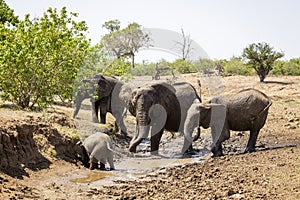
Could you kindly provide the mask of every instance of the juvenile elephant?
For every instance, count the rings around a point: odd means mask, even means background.
[[[113,157],[114,153],[113,146],[112,142],[110,138],[107,134],[101,132],[97,132],[93,134],[86,138],[81,146],[82,150],[82,156],[83,165],[85,166],[89,166],[90,170],[97,168],[98,164],[99,161],[101,166],[100,169],[105,169],[105,163],[108,162],[110,166],[110,170],[111,170],[115,169],[113,161]]]
[[[226,140],[230,137],[230,130],[237,131],[245,131],[250,130],[250,137],[245,152],[251,152],[255,151],[255,145],[260,130],[264,125],[267,118],[269,108],[272,104],[271,100],[263,93],[255,89],[244,89],[234,95],[215,97],[205,104],[197,103],[193,104],[188,111],[187,118],[184,127],[184,132],[185,136],[184,145],[182,151],[192,143],[192,137],[191,135],[196,126],[201,126],[206,129],[210,126],[213,141],[211,150],[214,157],[223,155],[222,148],[222,142]]]
[[[91,89],[87,91],[88,90],[83,90],[79,87],[75,101],[75,108],[73,118],[78,114],[81,104],[84,99],[90,98],[92,105],[92,117],[94,122],[99,122],[98,117],[99,111],[100,109],[100,123],[106,123],[106,116],[107,112],[111,113],[116,119],[116,124],[120,127],[122,132],[126,134],[127,132],[126,128],[124,124],[124,117],[128,102],[131,97],[131,91],[134,86],[130,84],[125,84],[117,79],[113,77],[103,76],[97,73],[93,78],[84,80],[82,81],[91,84]]]
[[[130,143],[129,150],[131,152],[136,152],[136,148],[144,138],[148,137],[149,132],[151,132],[151,154],[158,154],[159,145],[164,129],[173,132],[182,132],[188,109],[196,98],[201,101],[199,96],[197,94],[195,88],[186,82],[181,82],[171,85],[164,82],[155,82],[146,84],[133,91],[131,100],[129,103],[129,110],[136,118],[137,125],[135,134]],[[189,146],[186,150],[193,147]],[[196,135],[195,139],[197,139]]]

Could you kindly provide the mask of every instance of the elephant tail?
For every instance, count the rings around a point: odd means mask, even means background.
[[[251,119],[251,122],[254,123],[256,119],[257,120],[260,116],[260,115],[267,111],[272,104],[272,102],[270,98],[268,101],[268,105],[254,117]]]

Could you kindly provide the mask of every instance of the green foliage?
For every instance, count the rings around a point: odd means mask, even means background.
[[[224,75],[252,75],[253,73],[253,69],[250,67],[244,64],[244,63],[241,58],[237,57],[233,57],[229,60],[227,60],[217,61],[218,64],[224,67],[225,73],[224,71]]]
[[[284,56],[284,55],[285,54],[274,51],[272,47],[268,46],[270,45],[266,43],[259,43],[257,44],[253,43],[244,49],[242,56],[248,60],[247,64],[253,68],[256,72],[259,77],[261,82],[263,82],[265,78],[269,73],[271,71],[276,60]]]
[[[198,72],[202,72],[202,73],[206,71],[208,71],[212,69],[214,69],[215,65],[216,65],[214,61],[213,60],[204,58],[205,59],[200,59],[194,62],[194,65]]]
[[[192,73],[197,72],[197,70],[191,61],[181,60],[183,59],[179,59],[177,60],[172,63],[170,63],[170,66],[178,72],[182,74],[188,73]]]
[[[58,96],[62,100],[71,100],[73,89],[73,83],[88,51],[89,41],[85,39],[84,32],[88,30],[85,21],[77,22],[72,19],[78,15],[74,13],[68,13],[64,7],[59,14],[56,9],[49,8],[44,14],[43,17],[30,20],[30,16],[26,14],[25,19],[16,24],[14,28],[8,29],[0,28],[0,36],[5,37],[5,40],[0,41],[0,88],[3,99],[11,101],[22,108],[32,108],[36,105],[42,108],[46,107],[54,101],[54,98]]]
[[[134,76],[153,76],[155,73],[155,63],[151,63],[149,64],[137,64],[134,69],[132,69],[130,73]]]
[[[288,75],[299,76],[300,74],[300,58],[296,59],[291,59],[288,61],[277,61],[274,66],[273,71],[272,69],[271,74],[276,75]]]
[[[126,28],[122,29],[120,29],[119,25],[119,21],[115,20],[114,20],[106,22],[103,26],[112,31],[110,33],[105,35],[102,39],[102,41],[106,50],[107,50],[109,55],[112,55],[118,58],[125,57],[131,57],[132,61],[131,66],[132,64],[132,68],[134,68],[134,59],[135,55],[139,50],[140,48],[144,47],[148,47],[150,39],[149,35],[143,32],[141,25],[134,23],[129,24]]]
[[[0,24],[4,25],[8,25],[10,24],[14,25],[18,22],[18,18],[16,15],[15,17],[14,10],[10,8],[9,8],[7,4],[6,4],[4,0],[0,0]]]
[[[112,76],[122,76],[127,75],[131,68],[131,66],[130,62],[124,60],[126,59],[123,58],[119,58],[121,59],[117,59],[109,60],[110,64],[109,63],[103,71],[103,75]]]
[[[102,25],[102,27],[107,29],[111,33],[120,29],[120,22],[117,18],[116,20],[110,20],[106,22]]]

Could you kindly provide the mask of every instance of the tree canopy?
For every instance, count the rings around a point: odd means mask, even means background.
[[[143,47],[148,47],[149,45],[150,39],[149,35],[145,33],[142,29],[141,25],[137,23],[133,23],[129,24],[126,28],[122,29],[119,28],[119,21],[115,20],[116,21],[111,21],[107,22],[102,26],[105,27],[110,31],[110,33],[105,35],[102,39],[103,44],[106,49],[110,54],[111,55],[116,57],[119,59],[122,57],[131,57],[131,63],[133,69],[134,67],[135,62],[134,60],[136,53]]]
[[[14,10],[10,8],[9,7],[5,2],[4,0],[0,0],[0,22],[2,25],[9,24],[13,24],[13,25],[18,22],[18,17],[14,15]]]
[[[270,47],[270,45],[266,43],[256,43],[258,44],[252,43],[254,44],[251,44],[243,50],[243,52],[242,56],[247,59],[247,65],[251,66],[256,72],[259,77],[261,82],[263,82],[266,77],[272,69],[274,64],[276,60],[284,56],[285,55],[281,52],[276,52],[273,47]]]
[[[42,17],[31,20],[29,15],[26,15],[24,20],[20,20],[13,28],[7,29],[0,27],[0,35],[6,39],[0,41],[0,87],[2,99],[11,101],[23,108],[32,108],[36,105],[43,108],[47,107],[50,103],[54,101],[55,96],[65,99],[71,99],[73,90],[73,86],[74,80],[89,48],[89,41],[85,38],[84,32],[88,29],[84,21],[77,22],[72,19],[78,16],[74,13],[68,13],[64,7],[59,14],[56,9],[49,8]]]

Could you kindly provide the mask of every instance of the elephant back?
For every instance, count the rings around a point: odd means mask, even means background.
[[[231,97],[228,97],[228,102],[227,107],[228,113],[227,113],[230,120],[232,130],[237,129],[245,129],[249,130],[255,128],[262,128],[264,124],[268,114],[268,110],[272,103],[269,97],[260,91],[253,89],[246,89],[239,92]],[[234,127],[235,124],[238,124],[242,127]],[[240,121],[238,123],[234,121]]]

